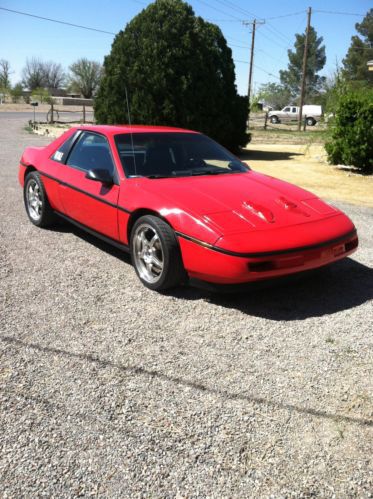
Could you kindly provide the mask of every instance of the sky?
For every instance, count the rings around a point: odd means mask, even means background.
[[[247,94],[251,36],[251,25],[245,26],[242,21],[265,20],[264,24],[258,25],[255,44],[253,83],[254,93],[263,84],[269,82],[279,82],[279,69],[286,69],[288,61],[287,50],[293,47],[296,33],[304,32],[308,7],[312,8],[311,22],[318,34],[324,38],[327,60],[325,67],[320,74],[330,76],[346,54],[352,36],[356,34],[355,23],[360,22],[371,6],[371,0],[294,0],[290,1],[266,0],[259,2],[240,0],[189,0],[195,13],[205,19],[218,24],[232,50],[235,63],[237,88],[240,94]],[[35,57],[61,63],[65,69],[77,59],[83,57],[101,62],[110,51],[114,35],[86,30],[29,17],[0,9],[0,59],[9,60],[13,72],[11,76],[12,84],[20,81],[23,67],[27,58]],[[67,0],[56,2],[49,0],[0,0],[0,7],[95,28],[105,31],[116,33],[151,2],[147,0]]]

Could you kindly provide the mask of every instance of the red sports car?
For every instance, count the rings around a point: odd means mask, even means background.
[[[86,126],[71,129],[46,147],[29,147],[24,152],[19,165],[19,181],[23,187],[26,211],[32,223],[40,227],[50,226],[59,216],[131,254],[133,265],[143,285],[155,290],[171,288],[191,278],[217,284],[234,284],[269,279],[320,267],[342,259],[357,249],[358,241],[356,229],[347,216],[310,193],[293,185],[253,171],[216,142],[197,132],[175,128],[147,126]]]

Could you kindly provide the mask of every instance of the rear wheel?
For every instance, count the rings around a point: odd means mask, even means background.
[[[156,216],[147,215],[138,219],[134,225],[131,234],[131,253],[132,261],[138,276],[142,283],[150,289],[159,291],[168,289],[180,285],[183,281],[185,277],[185,271],[183,267],[179,246],[174,232],[168,224]]]
[[[312,117],[306,119],[306,124],[309,126],[314,126],[316,122],[314,119],[315,118],[310,118]]]
[[[31,222],[38,227],[47,227],[53,225],[56,219],[54,212],[49,203],[43,183],[38,172],[33,171],[26,176],[24,186],[24,203],[27,214]]]

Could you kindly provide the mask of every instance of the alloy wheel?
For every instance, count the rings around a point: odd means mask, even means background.
[[[132,250],[135,264],[139,274],[142,279],[151,284],[158,282],[162,275],[164,267],[164,254],[160,238],[156,230],[149,224],[144,223],[137,227],[133,239],[133,246]]]

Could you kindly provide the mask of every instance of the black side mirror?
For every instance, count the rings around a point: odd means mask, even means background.
[[[100,182],[105,185],[112,185],[113,183],[113,176],[108,170],[104,169],[92,169],[87,172],[86,177],[87,178],[91,180]]]

